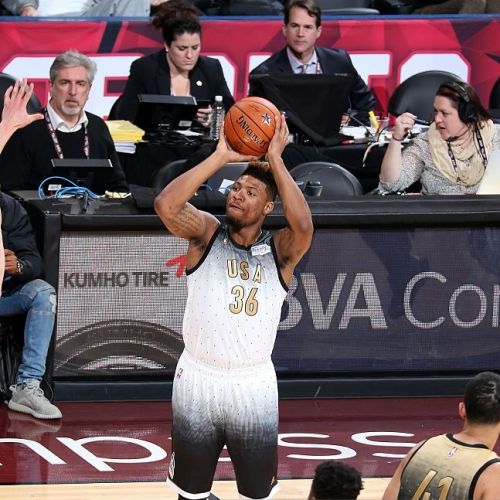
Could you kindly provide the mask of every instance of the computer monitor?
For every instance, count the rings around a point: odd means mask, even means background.
[[[339,133],[341,124],[342,116],[350,107],[349,97],[354,81],[354,75],[346,73],[338,73],[333,75],[313,74],[274,74],[250,75],[250,82],[251,94],[268,99],[282,111],[286,113],[287,123],[292,133],[298,132],[309,139],[313,144],[323,146],[331,146],[339,143],[345,136]]]
[[[78,185],[93,190],[94,180],[97,174],[104,172],[111,172],[113,165],[110,159],[94,159],[80,158],[76,159],[68,158],[55,158],[51,160],[52,168],[52,176],[62,177],[67,179]],[[69,186],[62,183],[63,188]],[[55,180],[52,184],[58,184]]]
[[[191,96],[178,96],[151,94],[138,94],[138,99],[139,103],[134,122],[137,126],[144,130],[146,134],[145,138],[153,134],[164,133],[171,131],[190,129],[195,118],[198,105],[195,97]]]
[[[227,194],[227,191],[236,180],[245,170],[248,166],[248,162],[237,162],[233,163],[227,163],[218,170],[204,183],[202,187],[210,191],[217,191],[223,194]]]

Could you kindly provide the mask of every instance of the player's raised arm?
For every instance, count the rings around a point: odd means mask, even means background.
[[[255,158],[250,156],[245,156],[233,151],[228,145],[221,130],[221,137],[215,151],[206,159],[169,183],[159,194],[155,200],[155,209],[165,225],[172,234],[190,240],[198,239],[203,240],[209,239],[218,224],[217,219],[209,213],[199,210],[188,202],[203,183],[226,163],[248,161]]]
[[[288,141],[289,132],[284,117],[276,117],[276,129],[267,154],[267,159],[270,165],[277,186],[280,199],[282,204],[287,226],[276,233],[274,239],[278,255],[281,270],[283,278],[289,283],[296,265],[309,248],[312,240],[313,230],[312,216],[308,205],[300,189],[284,165],[281,155]]]

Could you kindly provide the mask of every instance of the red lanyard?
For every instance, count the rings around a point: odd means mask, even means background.
[[[44,109],[44,114],[46,123],[57,154],[59,159],[64,159],[64,154],[62,148],[60,144],[55,130],[49,116],[47,109]],[[83,149],[85,157],[88,159],[90,156],[89,140],[87,127],[88,126],[84,125],[84,147]]]

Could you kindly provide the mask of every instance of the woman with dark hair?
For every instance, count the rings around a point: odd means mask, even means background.
[[[139,58],[132,63],[128,80],[117,111],[117,118],[135,121],[138,104],[138,94],[152,94],[186,96],[192,96],[199,100],[213,102],[216,95],[222,95],[226,110],[235,102],[225,80],[220,62],[216,59],[200,55],[201,47],[201,27],[195,7],[179,0],[172,0],[159,5],[152,22],[155,27],[161,30],[164,41],[164,48],[157,52]],[[211,107],[206,105],[198,110],[197,121],[208,129],[210,125]]]
[[[381,166],[379,190],[382,194],[403,191],[415,182],[420,181],[423,194],[475,194],[484,174],[488,159],[492,151],[500,149],[500,126],[493,123],[474,89],[465,82],[448,82],[441,85],[437,91],[434,101],[434,121],[426,132],[420,134],[406,148],[402,149],[402,142],[415,123],[416,116],[408,112],[404,113],[397,117],[389,144]]]

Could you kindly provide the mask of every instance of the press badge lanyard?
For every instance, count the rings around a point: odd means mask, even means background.
[[[475,128],[475,133],[479,148],[479,150],[482,160],[484,167],[486,167],[487,163],[487,155],[483,140],[481,135],[477,126]],[[458,165],[454,154],[451,147],[450,141],[447,141],[448,149],[448,154],[452,163],[454,169],[458,176]]]
[[[59,159],[64,159],[64,154],[58,139],[54,128],[49,116],[46,107],[44,111],[45,120],[53,143],[57,154]],[[87,127],[88,126],[84,125],[84,153],[86,158],[89,159],[90,148],[89,147],[89,140]]]

